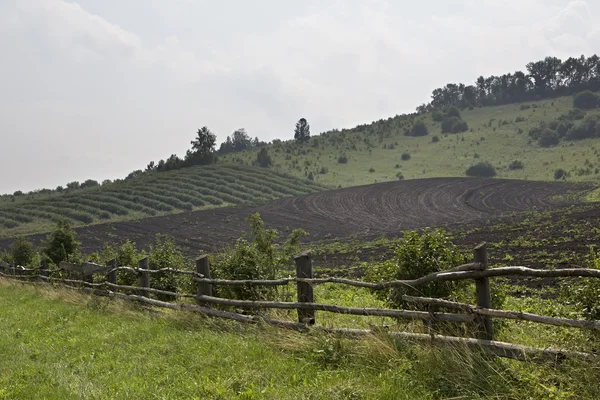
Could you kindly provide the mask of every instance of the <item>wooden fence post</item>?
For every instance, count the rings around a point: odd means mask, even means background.
[[[147,272],[149,268],[148,265],[148,257],[145,257],[139,261],[139,265],[140,273],[139,283],[140,287],[147,288],[149,288],[149,273]],[[144,297],[149,297],[149,293],[146,291],[141,291],[140,294]]]
[[[85,264],[82,264],[82,280],[87,283],[93,283],[93,272],[91,273],[86,273],[86,268]],[[84,284],[83,287],[86,287]]]
[[[477,307],[484,308],[491,309],[491,301],[490,282],[488,277],[475,279],[476,285]],[[488,270],[488,263],[487,244],[484,242],[474,248],[474,261],[481,264],[480,270]],[[480,318],[481,327],[477,333],[478,337],[482,339],[493,340],[493,326],[491,317],[485,316]]]
[[[297,278],[306,278],[311,279],[314,277],[311,257],[309,250],[295,257],[296,273]],[[297,282],[298,302],[305,302],[314,303],[314,293],[312,284],[303,282]],[[313,310],[298,309],[298,319],[300,323],[312,325],[315,324],[315,311]]]
[[[106,278],[107,282],[113,284],[117,284],[117,271],[115,270],[113,271],[109,271],[106,276]],[[111,259],[113,260],[109,260],[106,264],[106,266],[112,270],[116,268],[116,259]],[[118,290],[115,288],[110,287],[112,288],[109,289],[116,292]]]
[[[42,259],[40,263],[40,267],[39,271],[40,279],[45,282],[47,281],[48,274],[47,267],[48,269],[47,261],[46,259]]]
[[[203,255],[196,259],[196,272],[204,277],[202,278],[211,279],[209,261],[207,255]],[[198,282],[198,296],[213,296],[212,288],[212,284],[202,282]],[[205,303],[200,301],[199,304],[208,308],[211,305],[209,303]]]
[[[10,266],[10,270],[9,268],[10,273],[9,274],[13,276],[15,275],[15,265],[14,261],[11,261]]]

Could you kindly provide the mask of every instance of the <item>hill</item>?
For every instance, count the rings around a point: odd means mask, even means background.
[[[3,197],[0,203],[0,224],[4,236],[48,230],[57,218],[66,218],[76,225],[83,225],[109,221],[128,220],[180,212],[251,203],[255,204],[287,196],[295,196],[312,192],[323,188],[317,184],[305,179],[300,179],[268,169],[248,166],[222,165],[211,165],[153,174],[95,187],[59,193],[35,194],[7,197]]]
[[[575,182],[596,182],[600,176],[599,161],[600,139],[562,140],[557,146],[543,147],[529,133],[542,125],[569,118],[574,112],[572,95],[533,102],[492,106],[460,110],[460,117],[468,126],[467,132],[459,133],[442,133],[442,122],[436,120],[436,112],[398,116],[345,130],[328,132],[314,137],[306,144],[276,141],[267,148],[276,169],[300,177],[312,177],[315,182],[332,187],[346,187],[399,179],[464,176],[468,167],[482,161],[489,162],[496,168],[497,176],[502,178],[536,180],[554,180],[555,171],[561,169],[567,174],[560,177]],[[251,150],[230,154],[221,157],[224,162],[251,164],[259,150]],[[426,126],[428,134],[424,136],[406,136],[417,121],[422,121]],[[600,116],[598,108],[579,113],[575,123],[582,123],[587,118]]]
[[[79,226],[110,221],[124,221],[179,212],[245,204],[255,204],[287,196],[295,196],[329,188],[341,188],[396,180],[441,177],[464,177],[470,167],[481,162],[499,178],[546,181],[559,179],[574,182],[597,182],[600,177],[600,122],[600,110],[596,107],[584,111],[574,107],[573,95],[533,102],[464,108],[448,107],[431,111],[393,117],[348,129],[326,132],[302,143],[276,140],[269,144],[259,143],[240,152],[222,154],[217,164],[181,168],[169,171],[136,171],[126,179],[83,189],[43,192],[0,197],[0,226],[4,237],[47,231],[58,217],[67,218]],[[262,152],[272,159],[270,168],[256,167],[257,155]]]

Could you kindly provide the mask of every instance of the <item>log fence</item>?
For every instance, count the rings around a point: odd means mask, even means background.
[[[0,262],[0,277],[31,283],[56,284],[85,289],[96,294],[136,301],[156,307],[188,310],[215,317],[250,323],[262,322],[277,326],[299,330],[315,329],[331,333],[353,336],[363,336],[374,332],[370,330],[343,328],[328,328],[316,325],[316,311],[363,316],[372,316],[411,320],[423,320],[429,327],[440,321],[469,324],[476,327],[474,338],[447,336],[434,333],[424,334],[405,332],[386,332],[392,336],[439,344],[461,343],[469,347],[476,347],[490,354],[522,360],[555,360],[570,356],[592,358],[597,355],[560,349],[542,349],[494,341],[493,318],[525,321],[555,326],[600,331],[600,321],[560,318],[520,312],[493,309],[491,303],[490,278],[516,276],[539,278],[600,278],[600,270],[583,268],[540,270],[518,266],[489,269],[487,249],[484,243],[474,248],[474,262],[414,279],[374,283],[335,277],[315,278],[310,253],[306,252],[295,257],[296,277],[267,280],[227,280],[211,278],[209,259],[206,255],[197,259],[194,271],[169,268],[150,270],[147,258],[140,260],[137,268],[117,265],[116,260],[110,260],[104,265],[91,263],[75,264],[62,261],[56,269],[49,269],[45,260],[36,268],[28,268]],[[316,302],[313,289],[315,285],[332,283],[375,290],[405,286],[414,287],[432,282],[451,281],[474,280],[476,289],[476,305],[454,302],[442,299],[410,296],[402,296],[406,302],[428,306],[430,311],[347,307]],[[285,286],[291,283],[296,283],[297,302],[241,300],[215,297],[212,290],[214,285],[241,286]],[[196,293],[179,293],[150,287],[151,275],[168,273],[191,277],[197,285]],[[298,322],[276,320],[255,314],[226,311],[225,307],[257,311],[263,309],[297,310]],[[118,272],[132,274],[138,277],[139,286],[118,284]],[[154,296],[195,300],[196,305],[183,302],[168,302],[150,298]],[[97,282],[93,281],[99,274],[104,277]],[[55,277],[62,272],[66,273],[67,277]],[[78,274],[81,279],[72,279],[72,274]],[[440,309],[452,311],[443,313]]]

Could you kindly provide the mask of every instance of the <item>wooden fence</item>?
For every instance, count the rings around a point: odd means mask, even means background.
[[[147,257],[141,260],[137,268],[117,266],[114,259],[103,266],[91,263],[77,264],[61,262],[58,269],[49,269],[44,261],[38,268],[28,268],[0,263],[0,277],[45,284],[54,283],[84,288],[96,294],[132,300],[158,307],[189,310],[209,316],[225,318],[248,323],[262,322],[277,326],[299,330],[315,329],[350,336],[362,336],[376,333],[371,330],[344,328],[328,328],[316,325],[315,311],[365,316],[376,316],[412,320],[421,320],[429,324],[441,321],[472,324],[475,338],[439,335],[433,332],[426,334],[403,332],[386,332],[391,336],[438,344],[460,344],[482,350],[490,354],[521,360],[554,360],[570,357],[596,358],[595,354],[585,353],[561,349],[543,349],[502,342],[494,341],[492,318],[518,320],[563,327],[577,328],[600,331],[600,321],[559,318],[520,312],[491,309],[490,278],[512,276],[543,278],[578,277],[600,278],[600,270],[579,268],[540,270],[517,266],[489,269],[487,252],[485,243],[475,248],[473,262],[444,271],[409,280],[400,280],[376,283],[334,277],[314,278],[310,252],[301,254],[295,258],[296,276],[272,280],[229,280],[211,279],[208,257],[202,256],[196,260],[196,271],[190,271],[168,268],[157,270],[149,270]],[[333,283],[376,290],[405,286],[413,287],[433,282],[465,280],[474,280],[476,287],[476,305],[472,305],[425,297],[404,296],[404,300],[410,303],[428,305],[435,309],[449,309],[455,312],[424,311],[391,309],[346,307],[315,302],[313,285]],[[254,301],[213,297],[213,285],[225,285],[242,287],[265,286],[270,287],[287,285],[296,282],[297,302]],[[197,284],[197,293],[178,293],[150,287],[150,275],[167,273],[191,276]],[[297,310],[298,322],[275,320],[270,318],[217,309],[213,305],[226,306],[252,310],[263,309]],[[136,275],[140,286],[118,285],[117,272],[125,272]],[[150,297],[154,295],[194,299],[196,304],[163,301]],[[52,276],[62,271],[78,274],[81,279],[61,278]],[[94,283],[94,275],[102,274],[104,279]]]

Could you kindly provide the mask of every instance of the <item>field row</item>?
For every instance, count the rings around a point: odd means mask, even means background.
[[[48,198],[32,200],[0,206],[0,227],[8,229],[25,227],[51,223],[60,218],[66,218],[77,224],[86,224],[114,219],[127,219],[146,216],[230,205],[253,204],[272,200],[287,196],[295,196],[310,193],[322,188],[307,180],[303,180],[260,168],[225,165],[216,165],[155,174],[118,183],[78,191]]]

